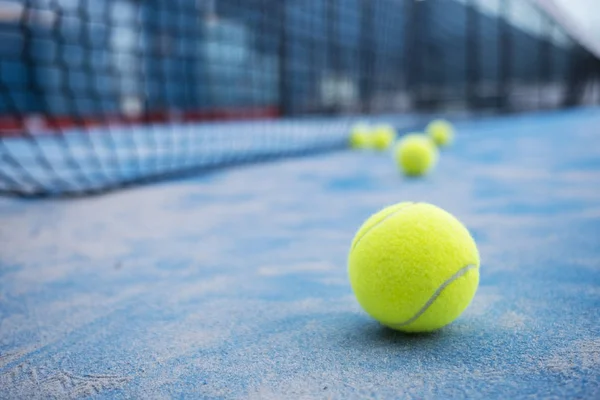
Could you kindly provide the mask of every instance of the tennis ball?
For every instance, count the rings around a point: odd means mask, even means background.
[[[452,143],[454,136],[454,130],[452,126],[448,121],[442,120],[434,120],[427,125],[426,130],[428,134],[438,147],[444,147],[448,146]]]
[[[404,202],[383,209],[369,218],[359,229],[352,243],[348,263],[348,269],[351,285],[358,302],[369,315],[384,325],[393,329],[408,332],[426,332],[438,329],[450,323],[460,316],[470,303],[478,287],[480,259],[476,245],[465,226],[449,213],[431,204]]]
[[[360,123],[353,126],[350,136],[349,141],[350,147],[356,149],[361,149],[369,147],[370,143],[370,134],[368,124]]]
[[[393,126],[389,125],[378,125],[373,129],[372,134],[372,145],[375,149],[380,150],[385,150],[389,148],[395,140],[396,136],[396,132]]]
[[[408,134],[398,144],[395,155],[398,166],[401,168],[405,175],[412,176],[420,176],[425,174],[434,167],[437,162],[438,156],[438,151],[434,144],[425,135],[415,134]]]

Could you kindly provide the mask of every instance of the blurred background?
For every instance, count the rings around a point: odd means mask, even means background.
[[[318,137],[337,131],[335,138],[322,142],[311,135],[310,146],[298,145],[298,124],[245,126],[257,136],[240,154],[239,138],[234,138],[232,128],[221,127],[223,134],[208,139],[203,128],[207,122],[256,119],[274,121],[302,117],[329,117],[328,122],[368,116],[480,115],[554,109],[600,103],[600,11],[593,0],[152,0],[0,0],[0,193],[39,195],[100,190],[201,166],[290,152],[345,146],[341,132],[347,125],[332,125]],[[202,151],[208,142],[216,143],[226,156]],[[139,128],[160,127],[144,133]],[[250,158],[247,147],[256,149]]]

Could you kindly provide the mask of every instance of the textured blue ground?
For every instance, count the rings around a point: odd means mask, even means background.
[[[422,181],[400,178],[388,154],[345,152],[234,169],[201,177],[79,200],[35,201],[0,199],[0,398],[293,398],[600,398],[600,110],[579,111],[460,122],[456,146],[443,153],[436,172]],[[365,218],[385,205],[406,200],[431,202],[449,210],[466,224],[478,243],[482,259],[480,288],[471,306],[456,322],[435,334],[406,336],[383,328],[360,311],[346,278],[346,256],[352,236]]]

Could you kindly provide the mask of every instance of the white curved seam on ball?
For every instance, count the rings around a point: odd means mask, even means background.
[[[404,210],[408,207],[419,203],[409,202],[409,203],[395,211],[386,216],[381,220],[374,225],[370,227],[367,231],[363,233],[360,237],[354,244],[351,250],[352,252],[356,248],[361,240],[370,232],[375,228],[388,219],[400,212]]]
[[[412,317],[408,320],[400,323],[390,324],[391,327],[395,328],[399,328],[410,324],[414,322],[428,310],[428,309],[435,301],[440,295],[443,290],[459,278],[465,275],[469,271],[478,267],[473,264],[469,264],[459,270],[444,282],[438,288],[421,309]]]

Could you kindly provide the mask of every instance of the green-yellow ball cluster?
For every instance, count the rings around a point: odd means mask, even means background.
[[[386,208],[370,217],[359,229],[352,243],[348,263],[348,270],[351,286],[361,307],[372,317],[392,329],[409,332],[424,332],[436,330],[454,321],[469,305],[478,287],[480,259],[476,245],[468,231],[455,217],[443,210],[430,204],[404,202]]]
[[[354,149],[374,149],[380,151],[390,148],[396,138],[396,132],[393,126],[385,124],[383,124],[372,127],[364,123],[357,123],[352,127],[349,139],[350,147]]]
[[[397,164],[404,174],[408,176],[421,176],[427,173],[434,167],[437,162],[438,156],[438,150],[428,137],[420,134],[409,134],[400,140],[395,151],[395,156]]]

